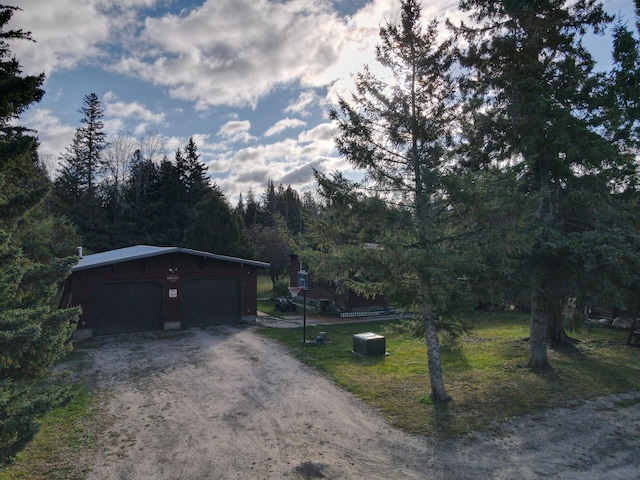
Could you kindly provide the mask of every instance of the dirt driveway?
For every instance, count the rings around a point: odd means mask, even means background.
[[[91,341],[85,348],[94,363],[87,374],[95,377],[104,402],[106,428],[98,439],[99,449],[86,461],[90,471],[88,479],[208,480],[213,479],[520,479],[640,479],[640,393],[591,401],[574,409],[520,419],[493,432],[450,441],[409,435],[389,427],[363,404],[287,354],[282,346],[256,335],[251,328],[216,327],[205,330],[107,337]]]

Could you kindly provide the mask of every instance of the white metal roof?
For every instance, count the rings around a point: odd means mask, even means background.
[[[143,245],[139,245],[83,256],[72,269],[73,272],[129,261],[173,253],[182,253],[220,260],[229,262],[238,263],[264,268],[269,268],[269,263],[209,253],[190,249],[175,247],[162,247]]]

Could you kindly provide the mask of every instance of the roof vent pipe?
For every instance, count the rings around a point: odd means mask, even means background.
[[[81,260],[83,257],[83,247],[81,246],[78,246],[77,248],[78,256]]]

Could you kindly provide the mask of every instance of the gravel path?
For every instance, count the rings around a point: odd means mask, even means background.
[[[359,401],[287,354],[282,346],[254,334],[252,328],[219,327],[202,330],[106,337],[90,341],[85,348],[93,362],[87,374],[95,377],[104,403],[106,427],[98,440],[98,450],[89,461],[89,480],[117,479],[190,480],[221,479],[516,479],[623,479],[640,478],[640,393],[606,398],[568,409],[523,418],[503,426],[497,431],[457,440],[443,440],[411,435],[392,428]]]

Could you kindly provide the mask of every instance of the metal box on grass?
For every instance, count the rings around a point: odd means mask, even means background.
[[[365,356],[384,356],[386,353],[386,342],[385,337],[371,332],[354,334],[353,339],[353,352]]]

